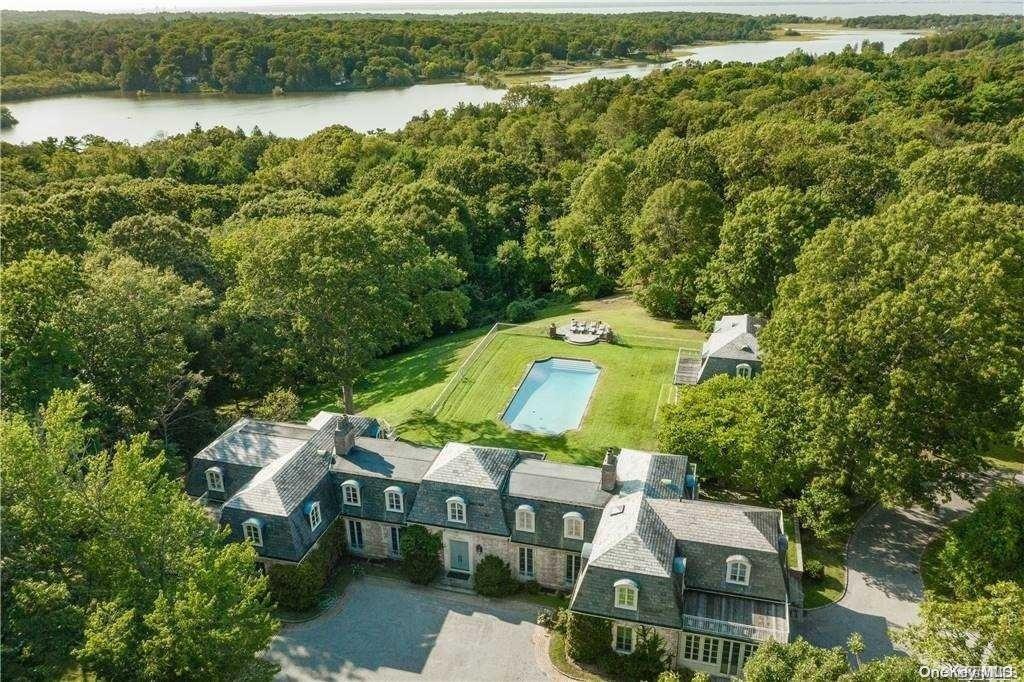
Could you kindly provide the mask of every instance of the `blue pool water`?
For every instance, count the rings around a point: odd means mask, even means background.
[[[599,370],[592,361],[554,358],[548,360],[535,362],[504,413],[502,419],[511,429],[551,435],[578,428],[598,378]]]

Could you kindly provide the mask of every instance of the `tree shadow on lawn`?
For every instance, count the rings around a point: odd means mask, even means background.
[[[452,441],[469,443],[482,446],[501,447],[559,454],[557,461],[570,461],[577,464],[599,466],[603,455],[601,450],[590,451],[571,445],[564,434],[549,436],[513,431],[494,421],[488,420],[473,421],[439,420],[422,411],[417,411],[401,424],[399,431],[411,434],[402,438],[426,445],[440,446]]]

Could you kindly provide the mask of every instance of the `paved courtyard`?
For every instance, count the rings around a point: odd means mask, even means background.
[[[538,607],[518,602],[493,602],[476,596],[418,587],[395,581],[366,578],[350,583],[342,600],[318,618],[306,623],[285,626],[270,645],[269,656],[282,666],[278,680],[444,680],[453,682],[483,680],[546,680],[559,678],[548,662],[544,648],[538,645],[543,630],[535,624]]]

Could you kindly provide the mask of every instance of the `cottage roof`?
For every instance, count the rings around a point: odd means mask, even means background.
[[[730,315],[723,317],[715,323],[714,330],[702,347],[701,358],[716,357],[740,360],[757,360],[759,351],[756,334],[759,330],[759,325],[754,317],[747,315]]]

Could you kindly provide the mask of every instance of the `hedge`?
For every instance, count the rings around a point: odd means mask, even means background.
[[[311,609],[317,605],[321,591],[327,583],[344,552],[345,543],[343,523],[335,522],[320,538],[316,547],[307,554],[303,561],[296,565],[272,564],[267,572],[271,597],[280,607],[294,611],[305,611]]]

